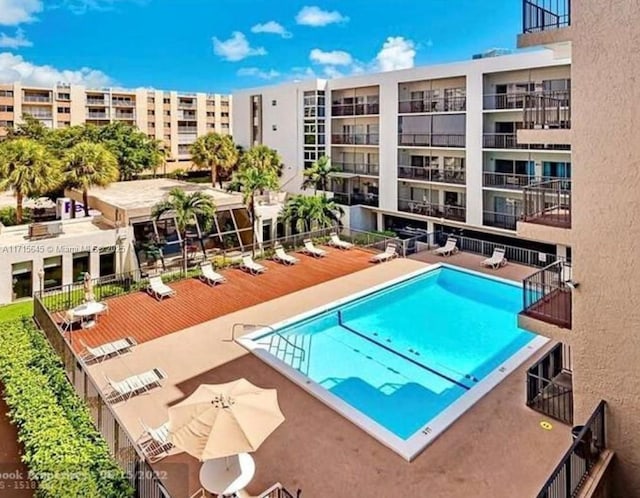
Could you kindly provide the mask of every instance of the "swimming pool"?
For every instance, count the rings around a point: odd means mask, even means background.
[[[517,327],[517,314],[521,308],[521,287],[514,283],[442,265],[435,266],[336,302],[244,337],[239,342],[408,460],[413,458],[458,417],[545,343],[546,339]]]

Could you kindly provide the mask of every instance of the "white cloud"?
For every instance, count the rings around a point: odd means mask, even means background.
[[[113,85],[114,81],[102,71],[86,67],[75,70],[60,69],[47,65],[36,65],[26,60],[22,57],[8,52],[0,53],[0,83],[9,83],[17,81],[21,81],[25,84],[37,86],[52,86],[60,82],[73,84],[84,85],[91,87],[100,87]]]
[[[349,21],[348,17],[343,15],[337,11],[326,11],[316,6],[305,6],[297,13],[296,20],[297,24],[315,27],[322,27],[330,24],[339,23],[345,23]]]
[[[317,48],[314,48],[309,55],[310,60],[315,63],[325,65],[341,66],[350,65],[353,61],[352,56],[347,52],[338,50],[332,51],[323,51]]]
[[[237,71],[237,76],[247,76],[256,77],[261,79],[270,80],[274,79],[280,76],[280,73],[277,71],[272,69],[267,71],[260,69],[256,67],[250,67],[246,68],[242,68]]]
[[[60,0],[60,3],[53,8],[66,8],[74,14],[81,15],[93,10],[105,11],[114,9],[117,4],[125,3],[127,2],[142,5],[148,3],[149,0]]]
[[[290,38],[294,35],[288,31],[279,23],[275,21],[269,21],[265,23],[260,23],[255,25],[250,29],[254,33],[258,33],[275,34],[280,36],[283,38]]]
[[[41,0],[0,0],[0,25],[17,25],[23,23],[32,22],[36,20],[35,15],[43,10],[43,4]]]
[[[225,40],[221,40],[216,37],[213,38],[214,52],[217,55],[228,61],[239,61],[251,56],[266,55],[267,53],[265,49],[261,47],[251,47],[246,37],[242,32],[234,31],[229,39]]]
[[[15,36],[8,35],[4,32],[0,33],[0,47],[4,48],[8,48],[15,49],[23,47],[30,47],[34,44],[25,37],[25,33],[22,29],[18,28],[16,31]]]
[[[415,43],[411,40],[406,39],[400,35],[396,37],[388,37],[376,57],[376,69],[380,71],[388,71],[411,68],[414,66],[414,61],[416,53]]]

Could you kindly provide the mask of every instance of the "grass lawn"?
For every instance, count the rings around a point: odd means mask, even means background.
[[[24,317],[32,316],[33,312],[33,303],[32,299],[27,301],[24,301],[7,305],[0,306],[0,322],[4,322]]]

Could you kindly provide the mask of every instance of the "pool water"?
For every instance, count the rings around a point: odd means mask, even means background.
[[[318,384],[401,439],[406,440],[467,393],[471,392],[490,374],[500,368],[502,364],[534,339],[535,335],[517,327],[517,314],[521,307],[521,287],[446,267],[441,267],[307,318],[253,339],[256,344]]]

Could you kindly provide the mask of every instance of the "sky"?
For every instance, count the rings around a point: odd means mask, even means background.
[[[145,87],[169,90],[227,93],[233,90],[313,77],[328,78],[470,59],[472,55],[493,48],[514,48],[521,21],[521,2],[516,0],[126,0],[0,0],[0,82],[22,81],[27,84],[47,86],[62,82],[95,86]]]

